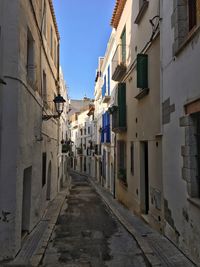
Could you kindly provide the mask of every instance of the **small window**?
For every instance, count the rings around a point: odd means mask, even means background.
[[[44,1],[43,17],[43,34],[45,37],[46,38],[47,27],[46,26],[46,1]]]
[[[196,16],[197,10],[197,1],[195,0],[188,0],[188,7],[189,23],[189,31],[190,31],[196,26],[197,22],[197,14]]]
[[[47,156],[46,153],[43,153],[42,156],[42,188],[46,183],[46,160]]]
[[[121,141],[121,140],[117,142],[117,152],[118,158],[117,163],[118,161],[118,178],[126,184],[127,179],[126,172],[126,145],[125,141]]]
[[[46,81],[47,83],[46,79],[46,75],[45,71],[43,71],[43,75],[42,86],[42,95],[45,107],[47,104],[47,86]]]
[[[90,134],[90,127],[88,127],[88,134]]]
[[[51,25],[50,32],[50,51],[52,58],[53,56],[53,30]]]
[[[107,72],[108,82],[108,89],[107,92],[109,96],[110,94],[110,66],[109,64]]]
[[[121,49],[122,63],[124,63],[125,65],[126,61],[126,27],[125,27],[121,35]]]
[[[34,56],[35,58],[34,51],[34,40],[32,35],[29,29],[27,32],[27,67],[26,65],[27,69],[27,75],[28,81],[33,83],[35,80],[35,67],[34,63],[35,59]]]
[[[56,40],[54,40],[54,61],[55,67],[57,64],[57,49]]]
[[[137,57],[137,88],[143,88],[141,89],[148,88],[148,55],[144,54],[138,54]]]
[[[135,143],[131,142],[130,151],[130,157],[131,163],[130,161],[131,167],[131,174],[134,175],[134,144]]]

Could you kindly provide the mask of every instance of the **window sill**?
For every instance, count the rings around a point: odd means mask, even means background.
[[[143,88],[145,89],[141,89],[139,93],[134,97],[138,100],[139,100],[146,96],[146,94],[147,96],[149,92],[149,88]]]
[[[200,209],[200,199],[198,198],[187,198],[188,201],[196,207]]]
[[[141,19],[143,16],[143,15],[145,12],[149,4],[149,1],[144,1],[142,5],[136,18],[134,22],[135,24],[139,24],[141,20]]]
[[[190,42],[197,34],[198,33],[200,32],[200,25],[199,25],[195,27],[188,33],[188,34],[184,42],[179,46],[175,52],[175,56],[178,56]]]

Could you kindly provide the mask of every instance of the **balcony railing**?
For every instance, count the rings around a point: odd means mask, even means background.
[[[126,72],[126,46],[124,45],[118,45],[114,54],[112,61],[112,80],[117,81],[121,81],[121,80],[124,76]]]

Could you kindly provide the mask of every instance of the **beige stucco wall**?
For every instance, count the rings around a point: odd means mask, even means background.
[[[120,43],[120,38],[123,30],[126,26],[126,63],[129,74],[121,81],[126,83],[127,124],[127,131],[122,134],[117,134],[117,140],[124,140],[126,143],[126,163],[127,179],[128,187],[124,186],[118,179],[116,188],[118,199],[124,203],[132,210],[140,214],[143,214],[144,198],[144,194],[142,178],[143,168],[141,154],[141,141],[148,141],[148,154],[149,192],[149,204],[148,221],[160,231],[162,227],[161,221],[163,216],[162,191],[162,143],[159,134],[161,130],[160,123],[160,72],[160,40],[158,35],[143,53],[148,54],[148,74],[149,94],[139,100],[134,97],[140,92],[136,85],[136,59],[137,53],[140,53],[150,39],[152,32],[151,26],[148,20],[159,14],[159,1],[149,1],[148,7],[138,25],[133,23],[138,13],[138,1],[127,1],[116,32],[116,42]],[[134,177],[131,173],[130,152],[131,142],[134,142]],[[161,206],[161,210],[156,208],[156,200]],[[132,66],[132,70],[129,71],[130,66]]]

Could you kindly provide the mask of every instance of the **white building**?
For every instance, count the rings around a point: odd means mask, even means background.
[[[66,101],[64,107],[64,109],[60,117],[59,124],[59,144],[58,165],[58,189],[59,191],[62,187],[64,183],[69,182],[69,176],[68,178],[70,162],[68,161],[70,160],[69,155],[69,150],[68,152],[69,147],[67,142],[69,141],[69,115],[68,117],[69,109],[69,101],[66,83],[64,79],[64,75],[60,66],[60,89],[60,93],[65,100]]]
[[[166,236],[188,255],[199,264],[200,260],[200,244],[199,240],[200,234],[200,153],[200,90],[200,77],[199,73],[200,63],[200,42],[199,37],[200,15],[199,11],[200,5],[199,1],[169,1],[161,0],[161,45],[162,79],[161,83],[162,93],[162,116],[163,150],[163,179],[165,214],[165,226],[164,231]]]
[[[59,120],[53,117],[56,113],[53,99],[59,94],[59,35],[53,8],[52,0],[38,1],[31,1],[18,0],[14,1],[0,0],[0,78],[4,80],[5,84],[0,83],[0,125],[1,129],[0,134],[0,238],[1,245],[0,252],[0,260],[14,257],[20,249],[24,236],[31,231],[37,224],[41,218],[47,206],[49,200],[53,199],[56,195],[58,191],[58,168],[59,140],[58,136],[59,126]]]
[[[114,157],[115,151],[114,147],[115,145],[115,135],[112,131],[112,124],[111,115],[109,109],[114,103],[115,88],[116,82],[112,80],[111,76],[112,72],[112,59],[116,50],[115,35],[115,29],[113,29],[110,38],[108,42],[106,51],[104,56],[102,60],[101,72],[102,78],[101,85],[101,94],[98,101],[95,102],[98,107],[100,104],[102,111],[97,115],[98,121],[101,120],[101,141],[100,139],[101,144],[102,166],[102,184],[108,189],[113,195],[115,191],[115,181],[114,175],[115,175],[114,171],[116,162],[115,161],[115,155]]]

